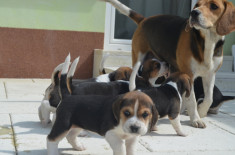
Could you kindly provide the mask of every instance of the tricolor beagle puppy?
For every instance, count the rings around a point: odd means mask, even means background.
[[[219,109],[223,104],[225,102],[231,100],[235,100],[235,97],[233,96],[224,96],[221,92],[216,85],[214,85],[213,92],[213,102],[209,109],[208,113],[213,114],[217,114],[219,110]],[[204,92],[202,82],[202,78],[200,77],[196,79],[195,78],[194,85],[195,96],[198,104],[201,104],[203,102],[204,98]]]
[[[154,105],[152,101],[148,96],[143,93],[137,91],[129,92],[125,94],[117,96],[95,95],[70,95],[66,89],[67,88],[60,86],[61,90],[62,98],[61,102],[58,107],[56,113],[57,117],[50,133],[47,138],[47,149],[48,155],[59,155],[58,146],[59,141],[66,137],[68,141],[72,146],[75,149],[79,151],[85,150],[85,147],[77,140],[77,136],[81,131],[83,129],[91,131],[99,134],[105,137],[105,138],[110,145],[113,151],[113,154],[117,154],[124,155],[125,153],[130,154],[134,154],[135,146],[138,136],[146,134],[152,127],[156,123],[158,118],[158,114]],[[62,76],[67,72],[63,68],[62,72]],[[64,65],[69,67],[69,60]]]
[[[60,83],[60,87],[62,87],[65,89],[61,90],[62,95],[64,92],[65,94],[69,93],[73,95],[99,95],[114,96],[128,92],[129,92],[129,82],[120,80],[105,83],[103,82],[86,82],[75,84],[72,82],[72,78],[76,69],[77,64],[79,59],[78,58],[73,61],[73,62],[68,73],[68,66],[64,66],[63,69],[64,74],[61,75]],[[150,59],[149,61],[152,63],[145,63],[143,64],[144,66],[142,71],[147,74],[147,73],[156,76],[158,76],[159,74],[164,75],[161,73],[167,73],[168,69],[168,67],[165,63],[161,63],[158,61]],[[151,84],[149,83],[149,79],[145,79],[139,76],[137,76],[136,81],[137,88],[147,88],[151,87]],[[55,109],[59,103],[60,102],[53,102],[54,105],[57,105],[53,108]],[[67,59],[70,60],[70,55],[68,55]],[[53,118],[55,119],[56,116],[54,112]],[[146,70],[144,69],[148,69],[148,73]],[[65,90],[65,92],[62,91]],[[155,66],[150,66],[153,65]]]
[[[61,99],[59,92],[59,81],[60,83],[59,76],[58,76],[61,70],[62,70],[63,64],[59,64],[53,71],[51,80],[52,82],[50,86],[45,90],[45,95],[38,110],[39,117],[41,122],[42,126],[45,127],[51,122],[50,117],[50,112],[55,113],[57,107]],[[79,80],[77,79],[73,81],[73,84],[76,85],[86,82],[104,82],[108,83],[108,82],[120,80],[129,81],[130,75],[132,71],[132,69],[128,67],[120,67],[115,71],[108,74],[104,74],[99,76],[98,77],[84,80]],[[70,70],[74,72],[75,72],[76,67]],[[79,61],[79,57],[75,60],[78,62]],[[68,73],[71,74],[71,73],[72,72]]]
[[[68,75],[62,76],[61,77],[61,82],[63,86],[68,88],[70,94],[75,95],[86,95],[90,94],[101,95],[116,95],[125,93],[129,91],[129,82],[124,81],[120,80],[112,82],[105,83],[99,82],[101,83],[90,82],[86,82],[75,84],[77,83],[72,82],[72,80],[78,61],[79,60],[75,59],[71,66],[70,71],[69,69]],[[145,78],[137,76],[136,80],[137,86],[137,88],[143,88],[151,86],[151,79],[156,78],[154,77],[162,76],[168,73],[169,69],[167,64],[159,61],[155,59],[148,59],[143,63],[143,67],[141,75]],[[66,85],[64,80],[65,76],[67,79],[66,80]]]
[[[197,107],[193,86],[190,96],[186,99],[183,95],[183,102],[186,106],[190,117],[191,122],[194,127],[204,128],[206,127],[205,123],[201,120],[201,117],[205,117],[213,101],[213,89],[215,81],[215,74],[222,64],[223,58],[223,47],[225,36],[235,30],[235,9],[234,5],[226,0],[199,0],[190,14],[189,20],[177,16],[167,15],[159,15],[146,18],[132,10],[118,1],[119,0],[104,0],[110,3],[123,14],[131,18],[138,26],[132,38],[132,61],[133,65],[140,59],[139,54],[143,55],[150,50],[159,60],[167,62],[171,65],[171,72],[179,71],[180,72],[189,75],[191,84],[198,76],[202,77],[205,96],[203,102]]]
[[[138,71],[138,76],[142,77],[147,80],[147,78],[150,84],[150,85],[154,87],[159,86],[159,83],[163,82],[162,79],[166,79],[169,75],[170,74],[169,70],[169,66],[166,62],[162,62],[155,58],[152,52],[147,52],[145,56]]]
[[[180,111],[182,103],[182,96],[184,93],[188,97],[190,94],[191,89],[191,85],[190,80],[188,75],[179,73],[174,73],[163,83],[166,83],[158,87],[151,87],[144,89],[136,89],[138,90],[146,94],[151,98],[155,105],[160,117],[163,117],[167,115],[170,120],[171,123],[177,134],[181,136],[186,136],[188,135],[183,132],[180,121]],[[136,88],[135,81],[136,74],[139,67],[140,66],[140,62],[136,62],[138,63],[134,66],[133,71],[130,78],[130,88],[129,86],[130,91],[135,90]]]
[[[39,105],[38,112],[39,118],[43,127],[46,127],[47,124],[51,122],[50,117],[50,112],[55,113],[56,109],[57,106],[60,101],[59,90],[59,78],[58,76],[63,67],[63,63],[59,65],[54,69],[54,70],[51,77],[51,83],[49,87],[45,90],[45,95],[42,101],[40,107]]]

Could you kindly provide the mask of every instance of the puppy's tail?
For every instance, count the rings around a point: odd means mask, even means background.
[[[66,82],[69,93],[72,94],[72,79],[74,75],[77,65],[79,61],[80,57],[77,57],[73,62],[68,73]]]
[[[105,54],[107,55],[103,55],[105,56],[102,58],[101,64],[100,62],[99,72],[100,76],[102,74],[106,74],[104,67],[104,63],[108,57],[110,55]]]
[[[59,77],[58,76],[60,71],[62,70],[64,63],[62,63],[58,65],[54,70],[51,76],[51,80],[52,84],[57,85],[59,84]]]
[[[66,79],[70,63],[70,58],[71,60],[70,54],[66,57],[61,73],[60,86],[61,96],[63,99],[63,96],[67,94],[68,96],[69,92],[66,84]]]
[[[139,60],[135,65],[131,74],[129,84],[129,91],[134,91],[136,88],[136,83],[135,85],[137,73],[141,64],[141,63]]]
[[[133,20],[137,25],[144,19],[144,18],[145,17],[140,14],[134,11],[128,7],[117,0],[102,0],[100,1],[105,1],[110,3],[121,13],[127,16]]]
[[[235,100],[235,97],[233,96],[223,96],[223,101],[226,101]]]

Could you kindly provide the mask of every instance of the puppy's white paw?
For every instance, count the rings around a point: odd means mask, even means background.
[[[84,137],[88,135],[88,131],[84,130],[79,134],[79,137]]]
[[[192,122],[192,126],[196,128],[206,128],[206,124],[201,120],[195,120],[193,121]]]
[[[177,134],[177,135],[185,137],[189,135],[188,134],[182,131],[178,131]]]
[[[158,131],[158,129],[156,125],[154,125],[151,129],[151,131]]]
[[[51,120],[46,121],[42,120],[41,123],[43,128],[46,128],[51,122]]]
[[[81,143],[80,142],[76,142],[75,146],[74,144],[73,147],[73,148],[79,151],[83,151],[86,150],[85,146]]]

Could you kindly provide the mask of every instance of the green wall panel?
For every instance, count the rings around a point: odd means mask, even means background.
[[[231,48],[232,50],[232,45],[235,45],[235,32],[232,32],[232,33],[226,36],[225,39],[225,44],[223,49],[224,53],[224,55],[232,55]],[[230,1],[234,4],[235,4],[235,0],[227,0]]]
[[[0,27],[28,28],[37,29],[67,30],[81,31],[96,32],[104,32],[105,16],[105,3],[94,0],[0,0]]]

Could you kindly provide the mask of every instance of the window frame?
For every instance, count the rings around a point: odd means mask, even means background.
[[[123,39],[115,39],[114,36],[115,22],[115,18],[116,12],[115,7],[113,7],[110,3],[106,3],[106,9],[105,24],[104,41],[104,50],[115,51],[131,51],[131,46],[132,42],[131,40]],[[197,2],[197,0],[191,0],[192,2],[191,8],[192,10],[194,6]]]

